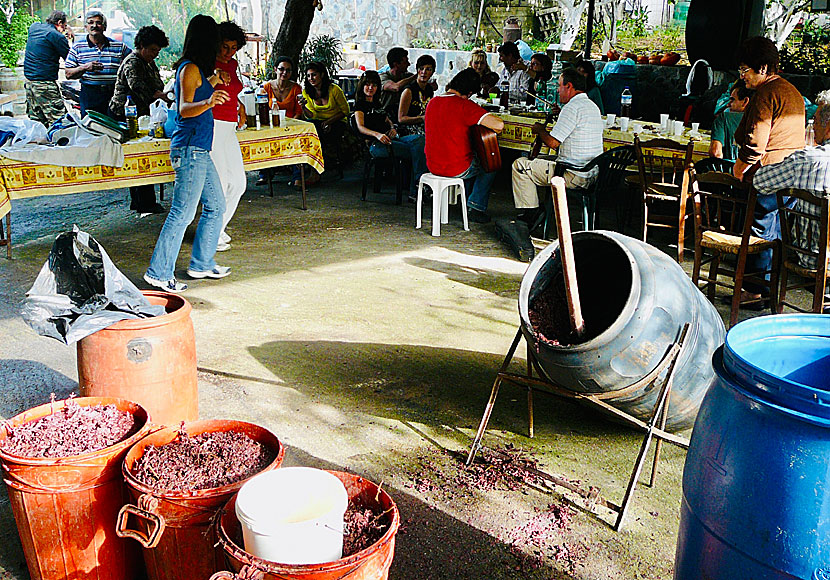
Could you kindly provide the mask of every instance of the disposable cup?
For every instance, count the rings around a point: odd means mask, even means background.
[[[679,136],[683,134],[684,129],[684,125],[683,121],[674,121],[674,135]]]
[[[691,123],[691,128],[692,132],[697,133],[699,132],[699,124],[698,122],[695,122]]]
[[[660,114],[660,121],[661,127],[666,128],[668,128],[669,124],[669,114]]]
[[[628,131],[629,127],[630,120],[629,117],[620,117],[619,119],[620,127],[621,131],[625,132]]]
[[[286,125],[286,110],[280,109],[278,112],[280,126],[283,127]]]
[[[614,114],[608,113],[607,116],[606,120],[606,124],[608,127],[612,127],[615,123],[616,119],[616,115]]]

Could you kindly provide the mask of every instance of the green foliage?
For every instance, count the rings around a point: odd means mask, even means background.
[[[330,35],[322,35],[312,38],[305,44],[299,58],[298,69],[303,75],[308,63],[315,61],[323,64],[332,78],[336,75],[343,61],[341,46],[340,40]]]
[[[675,51],[683,45],[685,41],[685,28],[675,24],[670,24],[665,26],[661,26],[654,29],[651,36],[660,50],[666,51],[671,50]]]
[[[642,38],[649,34],[648,21],[648,10],[645,8],[639,8],[633,12],[630,16],[622,20],[618,23],[617,34],[619,40]]]
[[[413,48],[424,48],[429,49],[434,48],[438,48],[438,45],[434,42],[429,40],[417,38],[418,39],[413,39],[411,43]]]
[[[7,21],[5,17],[0,16],[0,59],[5,66],[11,68],[16,67],[19,58],[18,51],[25,48],[29,26],[37,20],[23,10],[16,10],[11,19],[11,22]]]
[[[161,2],[157,0],[118,0],[119,6],[127,15],[132,23],[138,28],[142,26],[153,24],[162,29],[168,37],[170,44],[167,48],[162,50],[156,61],[159,66],[171,66],[181,55],[183,46],[186,27],[192,17],[198,14],[210,15],[218,21],[224,20],[224,14],[220,9],[219,0],[184,0]]]
[[[782,72],[800,74],[819,74],[826,75],[830,74],[830,26],[820,26],[816,21],[812,20],[807,22],[790,36],[784,47],[779,51],[780,67]]]

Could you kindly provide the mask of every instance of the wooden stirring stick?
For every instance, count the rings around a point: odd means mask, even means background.
[[[562,266],[572,334],[577,338],[581,337],[585,330],[585,326],[581,310],[577,281],[567,202],[565,181],[562,177],[556,176],[551,179],[551,189],[555,212]]]

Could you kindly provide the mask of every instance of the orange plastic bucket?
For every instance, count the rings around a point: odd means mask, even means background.
[[[217,522],[217,534],[221,548],[232,570],[239,575],[221,571],[213,580],[232,580],[237,577],[270,580],[386,580],[394,555],[395,536],[400,524],[399,512],[392,498],[374,483],[356,475],[344,472],[330,471],[345,484],[350,502],[362,507],[385,512],[389,522],[389,529],[376,543],[361,551],[336,561],[321,564],[293,565],[280,564],[260,559],[242,549],[242,531],[235,512],[236,495],[228,502]]]
[[[29,458],[16,456],[0,451],[0,463],[29,571],[33,580],[93,579],[98,580],[128,580],[143,576],[140,555],[134,545],[116,536],[115,527],[118,511],[129,499],[120,471],[121,463],[129,448],[149,432],[149,420],[146,410],[134,402],[111,398],[90,397],[74,399],[81,406],[114,404],[119,410],[131,413],[141,426],[138,432],[113,446],[83,455],[59,458]],[[66,405],[65,400],[36,407],[14,417],[7,423],[13,428],[48,415]],[[8,435],[6,430],[0,429],[0,444]]]
[[[123,507],[118,517],[117,534],[137,540],[142,546],[149,580],[186,580],[203,579],[224,568],[224,561],[220,551],[215,548],[217,542],[213,520],[219,511],[240,488],[246,480],[220,487],[188,492],[157,492],[134,478],[134,466],[149,446],[162,446],[175,440],[178,429],[165,428],[141,440],[129,450],[123,464],[123,475],[135,503]],[[183,429],[191,436],[212,432],[239,432],[266,446],[276,454],[276,458],[265,470],[275,469],[280,466],[284,455],[284,448],[275,435],[266,429],[250,423],[230,420],[207,420],[186,424]],[[139,525],[132,526],[130,521],[135,521]]]
[[[136,401],[144,407],[157,424],[173,426],[183,422],[198,420],[198,395],[195,338],[191,316],[192,307],[183,297],[166,292],[143,291],[150,304],[165,306],[167,313],[161,316],[121,321],[84,338],[77,343],[77,363],[81,396],[99,396],[116,397]]]

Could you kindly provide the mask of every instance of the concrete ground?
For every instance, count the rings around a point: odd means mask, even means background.
[[[437,238],[414,228],[414,205],[395,206],[392,193],[374,194],[361,203],[358,170],[352,170],[344,179],[309,190],[309,211],[301,211],[299,193],[281,184],[272,199],[250,173],[249,188],[229,228],[233,249],[218,255],[219,263],[233,267],[233,275],[220,281],[193,281],[185,296],[192,304],[198,356],[201,417],[248,420],[271,429],[287,447],[284,465],[307,465],[351,471],[383,484],[398,504],[402,520],[390,576],[394,579],[671,579],[679,514],[684,451],[664,445],[656,486],[639,485],[624,530],[614,533],[610,511],[585,509],[578,498],[539,485],[485,491],[463,483],[461,467],[499,367],[517,330],[517,291],[525,268],[495,236],[493,224],[474,225],[465,233],[456,215]],[[48,255],[54,236],[76,224],[97,238],[122,272],[139,285],[165,216],[138,218],[129,211],[126,190],[14,201],[15,259],[0,259],[0,359],[3,380],[0,419],[77,390],[75,349],[35,334],[20,318],[19,304]],[[526,391],[507,385],[501,391],[483,444],[489,447],[516,446],[538,459],[540,469],[598,489],[611,501],[620,503],[641,435],[572,403],[541,394],[535,397],[536,437],[527,438]],[[28,579],[6,493],[0,494],[0,579]],[[507,178],[497,182],[490,212],[496,217],[512,214]],[[560,516],[539,535],[530,534],[551,505]],[[188,230],[177,273],[183,279],[194,228]]]

